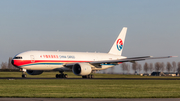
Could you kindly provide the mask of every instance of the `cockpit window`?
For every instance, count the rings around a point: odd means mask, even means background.
[[[14,59],[22,59],[22,57],[14,57]]]

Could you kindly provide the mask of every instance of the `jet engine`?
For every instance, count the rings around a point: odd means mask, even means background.
[[[43,71],[37,70],[27,70],[26,72],[30,75],[39,75],[43,73]]]
[[[72,69],[73,73],[76,75],[82,76],[87,75],[89,75],[92,71],[91,66],[87,63],[78,63],[74,65]]]

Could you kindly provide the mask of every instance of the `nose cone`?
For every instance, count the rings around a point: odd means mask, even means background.
[[[15,62],[12,58],[11,64],[16,67],[18,67],[15,63]]]
[[[15,66],[14,64],[14,60],[12,58],[11,64]]]

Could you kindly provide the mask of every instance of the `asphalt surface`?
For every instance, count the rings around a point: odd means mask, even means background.
[[[109,80],[107,79],[112,80],[180,80],[180,78],[178,78],[172,77],[174,78],[92,78],[95,80],[101,79],[102,80]],[[88,79],[86,78],[30,78],[26,77],[28,78],[16,77],[0,77],[0,79],[6,79],[10,80],[17,79]]]
[[[121,99],[117,98],[119,99],[113,98],[0,98],[0,101],[180,101],[180,98],[133,98]]]

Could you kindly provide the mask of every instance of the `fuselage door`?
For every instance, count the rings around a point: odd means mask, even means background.
[[[31,61],[33,64],[35,61],[34,55],[30,55]]]

